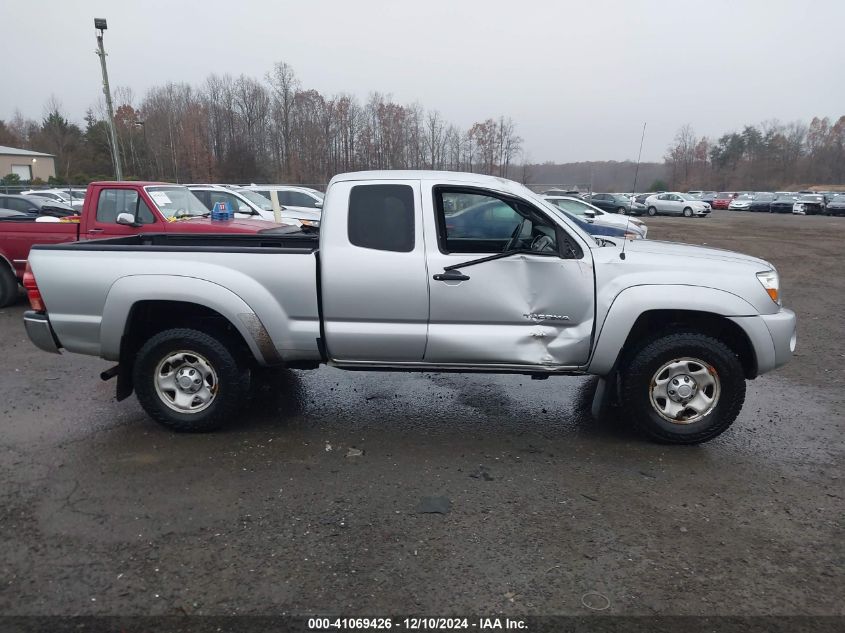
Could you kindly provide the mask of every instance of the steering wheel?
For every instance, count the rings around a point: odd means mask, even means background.
[[[524,225],[526,221],[526,218],[523,218],[519,225],[515,228],[503,250],[503,252],[507,252],[514,249],[519,240],[519,236],[522,232]]]
[[[555,250],[553,241],[550,237],[541,234],[534,238],[531,243],[530,248],[531,251],[544,252],[553,251]]]

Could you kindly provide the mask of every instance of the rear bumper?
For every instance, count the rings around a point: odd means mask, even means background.
[[[59,350],[61,346],[53,331],[47,315],[30,310],[24,313],[24,323],[27,334],[33,344],[44,351],[59,354]]]

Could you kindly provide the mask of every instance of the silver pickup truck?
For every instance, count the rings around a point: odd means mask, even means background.
[[[724,431],[738,415],[745,397],[745,381],[788,362],[796,343],[795,314],[781,306],[778,274],[769,262],[732,252],[650,240],[620,241],[591,237],[554,206],[516,182],[472,174],[412,170],[340,174],[329,183],[319,236],[275,228],[256,235],[141,234],[119,238],[34,247],[25,283],[33,309],[24,315],[28,336],[41,349],[95,355],[118,363],[102,377],[117,377],[118,401],[135,391],[147,414],[175,431],[210,431],[234,417],[249,387],[251,372],[262,365],[309,369],[325,364],[351,370],[521,373],[537,378],[591,374],[601,377],[592,408],[598,415],[606,404],[620,403],[632,422],[657,441],[685,444],[707,441]]]

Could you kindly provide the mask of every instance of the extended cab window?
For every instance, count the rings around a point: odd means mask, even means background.
[[[352,187],[349,200],[348,235],[350,243],[360,247],[386,251],[409,252],[413,250],[415,241],[414,228],[414,199],[412,187],[406,185],[359,185]]]
[[[96,220],[101,223],[116,224],[119,213],[127,213],[133,216],[136,222],[144,224],[154,223],[155,219],[151,211],[135,189],[103,189],[99,196],[96,216]]]
[[[441,188],[434,193],[440,229],[438,238],[441,250],[446,253],[494,253],[506,250],[523,250],[541,253],[557,254],[557,228],[551,221],[529,205],[506,198],[500,198],[493,195]]]

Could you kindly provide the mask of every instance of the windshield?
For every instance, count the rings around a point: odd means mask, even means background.
[[[801,201],[810,202],[821,202],[823,199],[821,195],[805,195],[801,197]]]
[[[208,211],[201,201],[190,191],[184,186],[154,186],[144,188],[163,216],[168,220],[196,217],[207,215]]]
[[[755,196],[748,194],[743,194],[738,197],[737,200],[749,201],[755,198],[753,197]]]
[[[834,202],[845,202],[845,194],[840,194],[834,196],[831,201]]]
[[[81,191],[71,190],[70,193],[73,199],[83,200],[85,196],[85,191]]]
[[[251,190],[245,189],[236,189],[235,191],[263,210],[266,211],[271,211],[273,210],[271,201],[264,196]]]

